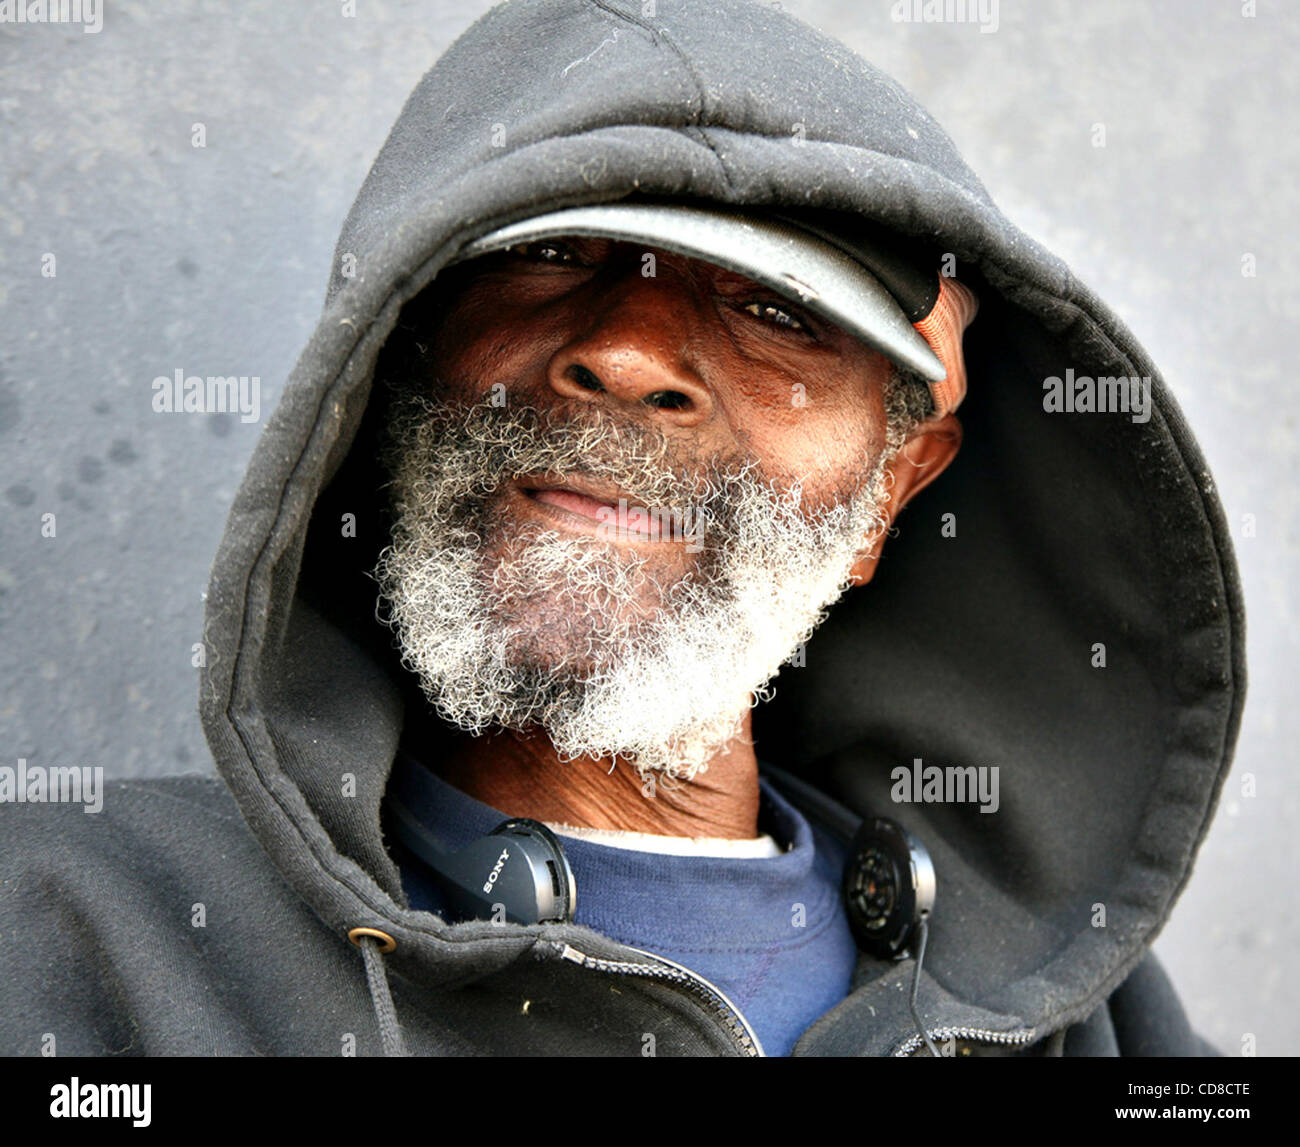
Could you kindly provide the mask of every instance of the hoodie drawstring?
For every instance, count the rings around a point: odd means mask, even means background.
[[[385,1057],[409,1057],[396,1012],[387,978],[383,954],[395,950],[396,942],[391,936],[376,929],[362,927],[351,929],[347,937],[362,950],[368,985],[374,1007]]]

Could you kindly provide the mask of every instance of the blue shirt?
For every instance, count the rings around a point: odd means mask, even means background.
[[[559,834],[578,889],[575,922],[622,943],[666,957],[710,981],[734,1003],[757,1034],[766,1054],[785,1056],[808,1027],[846,997],[857,954],[839,892],[846,847],[816,828],[762,779],[759,830],[772,835],[784,852],[771,858],[700,857],[636,851]],[[454,851],[490,833],[507,815],[459,791],[404,754],[399,754],[389,788],[445,851]],[[390,845],[412,908],[441,913],[445,906],[439,885],[423,862],[393,839]]]

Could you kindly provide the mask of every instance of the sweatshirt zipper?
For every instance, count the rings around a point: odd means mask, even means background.
[[[560,957],[587,968],[612,973],[662,981],[684,987],[702,1000],[716,1018],[720,1019],[736,1045],[746,1057],[765,1057],[757,1035],[742,1014],[721,990],[707,980],[683,966],[656,954],[629,947],[628,951],[647,957],[653,964],[603,959],[580,951],[566,943],[557,945]]]
[[[1033,1028],[1016,1032],[1000,1032],[968,1027],[942,1027],[928,1031],[931,1040],[938,1043],[950,1038],[954,1039],[971,1040],[1005,1046],[1026,1045],[1033,1041],[1035,1034]],[[893,1053],[893,1057],[907,1057],[922,1044],[922,1040],[919,1034],[913,1034],[906,1038]]]

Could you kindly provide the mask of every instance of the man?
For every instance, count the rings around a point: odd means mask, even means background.
[[[126,785],[97,818],[26,820],[2,928],[21,918],[37,954],[6,957],[6,1039],[19,1051],[55,1032],[63,1053],[188,1053],[1093,1055],[1206,1053],[1148,948],[1181,891],[1229,765],[1243,698],[1240,595],[1223,517],[1189,431],[1134,338],[1062,265],[1007,223],[928,115],[870,65],[777,10],[730,1],[713,5],[503,4],[458,40],[409,100],[345,223],[327,306],[237,495],[209,589],[201,711],[222,784],[191,779]],[[89,858],[99,892],[82,896]]]
[[[760,788],[750,705],[847,584],[869,581],[889,519],[957,453],[957,420],[936,410],[928,383],[907,365],[912,359],[944,376],[944,395],[961,393],[960,333],[975,311],[973,295],[955,281],[924,274],[920,300],[949,366],[942,365],[880,282],[817,235],[752,214],[628,202],[538,216],[475,242],[475,259],[409,310],[378,371],[403,397],[381,420],[390,428],[396,531],[379,576],[407,659],[437,710],[464,735],[435,750],[430,729],[406,741],[452,788],[436,784],[416,762],[400,765],[393,785],[423,813],[393,827],[399,842],[412,822],[460,843],[455,822],[474,818],[464,793],[496,812],[532,818],[599,847],[569,844],[579,887],[577,921],[679,961],[738,999],[766,1049],[787,1053],[803,1030],[847,993],[856,953],[839,898],[842,844],[812,838],[799,814]],[[438,858],[400,854],[412,904],[446,914]],[[494,837],[480,860],[503,918],[511,857]],[[734,268],[745,268],[789,290],[778,270],[796,259],[813,308],[802,308]],[[779,843],[759,829],[761,795],[791,822]],[[844,317],[900,363],[831,320],[837,302]],[[785,866],[753,861],[789,849]],[[645,248],[656,237],[673,249]]]

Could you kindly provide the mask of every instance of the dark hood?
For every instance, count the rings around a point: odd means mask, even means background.
[[[366,575],[385,539],[369,409],[376,361],[405,304],[472,238],[514,219],[567,206],[644,194],[786,208],[819,207],[884,226],[954,256],[982,306],[965,339],[969,394],[959,413],[966,438],[955,464],[905,510],[873,584],[841,599],[806,651],[806,667],[785,669],[754,721],[759,755],[853,809],[897,818],[930,847],[939,885],[926,969],[951,1018],[976,1017],[984,1028],[1047,1031],[1088,1015],[1130,972],[1162,926],[1188,877],[1229,767],[1244,695],[1242,600],[1228,533],[1210,474],[1172,396],[1130,332],[1062,263],[1005,219],[934,120],[897,84],[845,48],[774,8],[732,0],[668,6],[647,22],[636,4],[522,0],[495,8],[462,35],[413,92],[344,223],[323,314],[255,451],[215,560],[207,602],[201,717],[218,767],[255,834],[289,883],[332,928],[374,925],[398,938],[393,968],[420,981],[454,986],[504,966],[536,943],[538,929],[444,924],[408,908],[380,835],[379,805],[404,725],[417,718],[387,633],[374,624],[375,585]],[[1000,768],[1000,808],[892,803],[890,768],[913,761]],[[1152,378],[1151,415],[1044,412],[1043,380],[1074,374]]]

